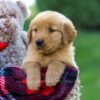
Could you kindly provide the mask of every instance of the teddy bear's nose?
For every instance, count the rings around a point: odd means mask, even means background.
[[[38,39],[36,42],[37,47],[38,46],[42,46],[44,44],[44,40],[42,39]]]

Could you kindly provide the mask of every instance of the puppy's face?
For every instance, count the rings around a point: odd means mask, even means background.
[[[62,15],[56,12],[48,11],[46,12],[40,13],[40,14],[36,16],[36,18],[32,20],[30,27],[28,37],[29,35],[28,39],[29,37],[29,43],[36,48],[38,49],[36,50],[42,51],[44,53],[51,53],[55,51],[63,46],[67,45],[72,42],[76,35],[76,32],[72,23],[69,19],[66,18]]]

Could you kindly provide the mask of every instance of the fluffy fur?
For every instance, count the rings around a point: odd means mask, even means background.
[[[0,52],[0,68],[3,67],[7,67],[11,66],[16,65],[20,66],[24,57],[26,53],[26,44],[27,40],[26,39],[27,35],[25,31],[23,30],[23,26],[25,19],[27,16],[27,10],[24,4],[22,3],[24,2],[18,1],[14,2],[11,0],[0,0],[0,42],[7,42],[9,43],[8,47],[4,50]]]
[[[66,65],[73,66],[77,67],[74,57],[74,51],[73,42],[77,34],[77,33],[73,24],[70,20],[61,14],[57,12],[51,11],[47,11],[39,14],[33,19],[30,25],[28,36],[28,39],[29,41],[27,54],[22,66],[25,71],[27,75],[27,79],[28,87],[33,90],[37,90],[40,85],[40,68],[44,67],[48,67],[48,70],[47,70],[45,82],[47,86],[54,86],[58,83],[61,76],[63,72],[65,67],[64,66]],[[73,92],[68,96],[67,100],[79,100],[79,94],[78,96],[79,90],[79,81],[77,80]],[[76,99],[73,99],[72,96],[73,95],[75,94],[76,91]]]

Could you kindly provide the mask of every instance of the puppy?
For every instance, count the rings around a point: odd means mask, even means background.
[[[46,11],[37,15],[31,22],[28,34],[28,38],[29,42],[28,49],[26,57],[23,62],[23,64],[22,66],[25,71],[27,75],[27,82],[29,89],[36,90],[37,90],[40,85],[40,69],[44,67],[48,67],[47,70],[45,82],[47,86],[55,86],[59,81],[61,76],[64,71],[65,67],[65,65],[74,66],[76,66],[77,68],[74,58],[74,51],[73,42],[77,34],[74,26],[72,22],[67,18],[63,15],[57,12],[53,11]]]

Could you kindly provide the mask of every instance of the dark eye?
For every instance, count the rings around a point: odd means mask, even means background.
[[[16,14],[10,14],[10,17],[12,17],[16,18]]]
[[[55,32],[55,29],[54,29],[50,27],[48,29],[49,33],[51,33]]]
[[[0,18],[3,18],[3,16],[0,16]]]
[[[37,28],[35,28],[31,31],[36,32],[37,32]]]
[[[6,18],[6,16],[5,15],[1,15],[0,18]]]

